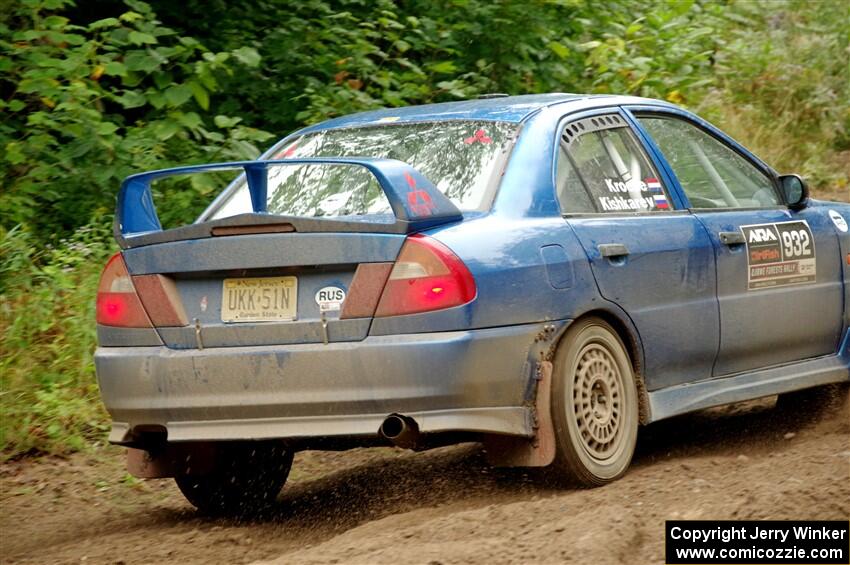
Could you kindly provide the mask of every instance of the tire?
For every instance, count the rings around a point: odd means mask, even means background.
[[[276,442],[223,443],[217,448],[213,470],[204,474],[186,474],[175,477],[176,484],[186,499],[202,513],[214,515],[245,516],[259,513],[273,505],[288,476],[293,461],[293,453]]]
[[[550,471],[559,479],[566,479],[581,486],[590,487],[600,486],[621,477],[629,466],[635,449],[639,419],[637,390],[632,363],[622,341],[614,329],[604,319],[588,318],[574,323],[564,335],[553,364],[551,408],[556,442],[556,455]]]

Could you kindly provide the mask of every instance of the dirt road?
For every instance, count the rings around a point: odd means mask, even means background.
[[[486,466],[480,445],[470,444],[420,453],[391,449],[358,450],[342,453],[301,452],[275,512],[251,522],[204,519],[185,503],[170,481],[139,481],[126,476],[118,448],[101,448],[92,454],[16,462],[0,466],[0,555],[5,563],[387,563],[663,563],[663,520],[675,518],[710,519],[847,519],[850,515],[850,397],[846,386],[813,405],[775,409],[773,399],[703,412],[654,424],[642,431],[633,467],[624,479],[598,490],[569,490],[543,486],[535,473],[496,471]]]

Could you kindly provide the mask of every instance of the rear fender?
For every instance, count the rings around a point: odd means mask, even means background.
[[[594,309],[589,308],[578,315],[575,321],[591,316],[601,318],[610,324],[617,332],[627,349],[634,371],[638,393],[639,411],[639,420],[641,424],[646,424],[652,421],[646,379],[644,372],[644,347],[638,330],[629,316],[620,306],[615,303],[602,299],[602,305],[596,305]]]

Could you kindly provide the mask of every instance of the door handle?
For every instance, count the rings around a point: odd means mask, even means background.
[[[745,243],[745,240],[743,234],[737,231],[725,232],[727,231],[722,231],[718,234],[721,242],[726,245],[730,246],[735,245],[740,245]]]
[[[599,244],[597,247],[602,257],[611,258],[624,257],[630,254],[627,248],[624,244],[616,243],[612,243],[610,244]]]

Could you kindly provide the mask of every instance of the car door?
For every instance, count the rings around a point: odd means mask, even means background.
[[[716,286],[713,248],[704,226],[678,204],[680,200],[643,149],[625,116],[615,109],[566,118],[560,130],[556,177],[557,195],[565,218],[579,239],[588,257],[601,295],[626,311],[638,330],[644,351],[643,375],[649,390],[710,378],[719,343],[719,319],[715,292]]]
[[[775,173],[707,124],[680,115],[636,112],[638,122],[650,136],[675,176],[693,213],[707,229],[715,249],[721,332],[719,352],[713,372],[716,377],[836,353],[842,329],[843,292],[841,278],[841,259],[837,236],[824,209],[810,208],[791,210],[784,203],[777,186]]]

